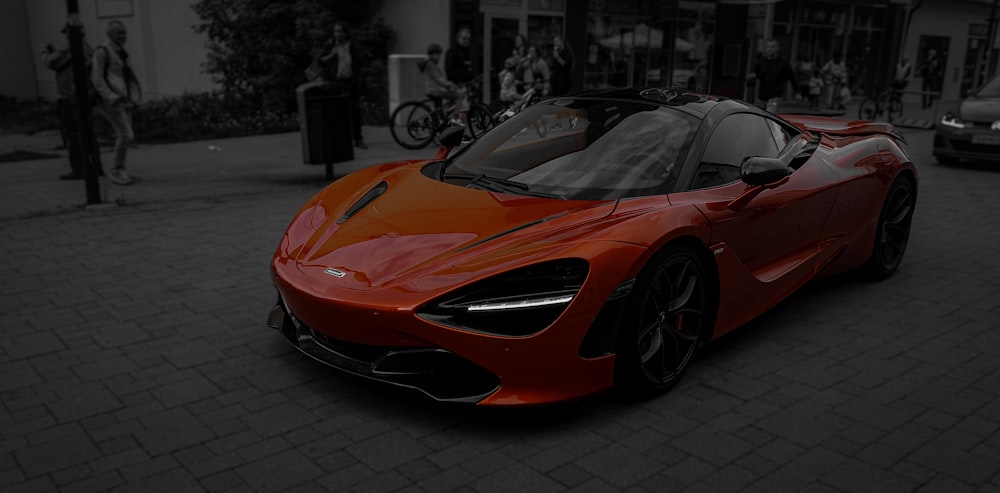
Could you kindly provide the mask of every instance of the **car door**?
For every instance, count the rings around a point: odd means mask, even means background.
[[[680,194],[703,212],[711,226],[711,245],[724,244],[755,277],[765,282],[794,271],[795,267],[816,252],[820,235],[836,196],[836,189],[826,185],[833,182],[832,171],[823,163],[807,162],[792,173],[785,184],[761,192],[742,207],[730,208],[730,203],[752,187],[741,181],[739,176],[740,166],[745,157],[755,156],[775,158],[780,156],[787,164],[792,162],[790,154],[804,148],[804,136],[795,128],[768,116],[755,113],[733,113],[723,117],[711,131],[699,161],[697,171],[688,191]]]

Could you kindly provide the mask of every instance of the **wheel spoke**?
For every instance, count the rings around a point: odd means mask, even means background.
[[[663,334],[659,323],[656,321],[640,332],[639,342],[640,350],[644,346],[643,341],[648,339],[646,346],[640,356],[640,361],[644,364],[650,361],[657,352],[660,351],[663,345]]]

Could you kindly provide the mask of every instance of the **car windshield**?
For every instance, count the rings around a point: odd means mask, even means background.
[[[975,94],[979,97],[997,98],[1000,97],[1000,77],[995,77],[979,89]]]
[[[444,180],[458,185],[495,189],[502,186],[504,192],[578,200],[616,199],[665,193],[671,191],[700,120],[682,111],[662,105],[616,100],[564,99],[531,106],[486,134],[454,158],[448,165]]]

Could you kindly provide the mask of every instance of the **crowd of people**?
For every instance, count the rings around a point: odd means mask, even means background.
[[[843,109],[851,98],[848,68],[840,52],[824,63],[800,57],[793,64],[780,56],[780,44],[774,39],[765,42],[763,54],[752,67],[747,79],[749,99],[768,111],[775,111],[779,101],[791,93],[797,99],[809,102],[811,108]],[[83,39],[83,52],[92,87],[96,113],[107,119],[115,133],[116,140],[110,177],[115,184],[129,185],[135,181],[124,171],[127,151],[134,138],[131,113],[140,100],[141,90],[125,49],[127,34],[122,22],[114,20],[107,24],[107,41],[94,49]],[[509,106],[533,98],[566,95],[575,85],[573,79],[574,55],[563,36],[556,34],[543,46],[529,43],[524,34],[514,37],[512,51],[497,74],[498,100]],[[331,25],[331,39],[313,54],[312,63],[304,70],[307,80],[330,82],[350,97],[353,138],[356,147],[367,148],[361,131],[360,70],[366,64],[361,51],[352,43],[348,26],[339,22]],[[428,92],[453,105],[456,122],[464,124],[469,105],[467,85],[475,79],[471,29],[461,26],[447,51],[437,43],[429,44],[421,69],[427,76]],[[83,163],[88,160],[103,175],[96,139],[90,142],[91,156],[86,156],[81,145],[79,115],[73,81],[69,43],[65,42],[58,49],[50,45],[43,46],[41,53],[43,63],[56,72],[60,126],[69,154],[70,172],[59,177],[63,179],[83,179]],[[930,49],[920,66],[924,108],[933,104],[935,93],[940,91],[943,68],[935,50]],[[904,56],[896,66],[892,88],[903,91],[915,70]],[[707,66],[702,64],[688,82],[692,89],[703,90],[707,83]]]
[[[134,132],[132,128],[132,112],[141,99],[141,88],[131,65],[130,56],[125,47],[127,32],[123,22],[113,19],[106,26],[107,41],[94,48],[83,38],[82,49],[86,71],[90,74],[89,87],[93,91],[89,96],[94,112],[106,118],[113,130],[116,138],[113,156],[113,165],[108,175],[114,184],[129,185],[135,181],[126,171],[126,157],[128,149],[134,139]],[[56,72],[60,126],[70,161],[70,172],[59,176],[62,180],[84,179],[83,171],[85,162],[96,168],[98,175],[104,175],[96,140],[91,132],[88,144],[81,135],[83,127],[80,117],[79,104],[74,79],[71,49],[69,45],[70,26],[66,24],[62,31],[68,38],[57,48],[50,44],[43,45],[40,54],[44,65]],[[80,27],[81,36],[86,34]]]

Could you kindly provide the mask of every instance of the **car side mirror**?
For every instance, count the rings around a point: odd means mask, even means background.
[[[455,126],[445,129],[441,134],[439,142],[440,141],[441,146],[452,148],[459,146],[462,142],[463,135],[466,129],[462,126]]]
[[[453,126],[442,131],[439,138],[440,146],[435,159],[445,159],[453,148],[461,145],[464,133],[465,133],[465,127],[459,126]]]
[[[786,177],[792,174],[794,170],[790,168],[780,159],[754,156],[745,158],[741,164],[740,173],[740,177],[743,182],[753,186],[763,186],[777,183]]]

